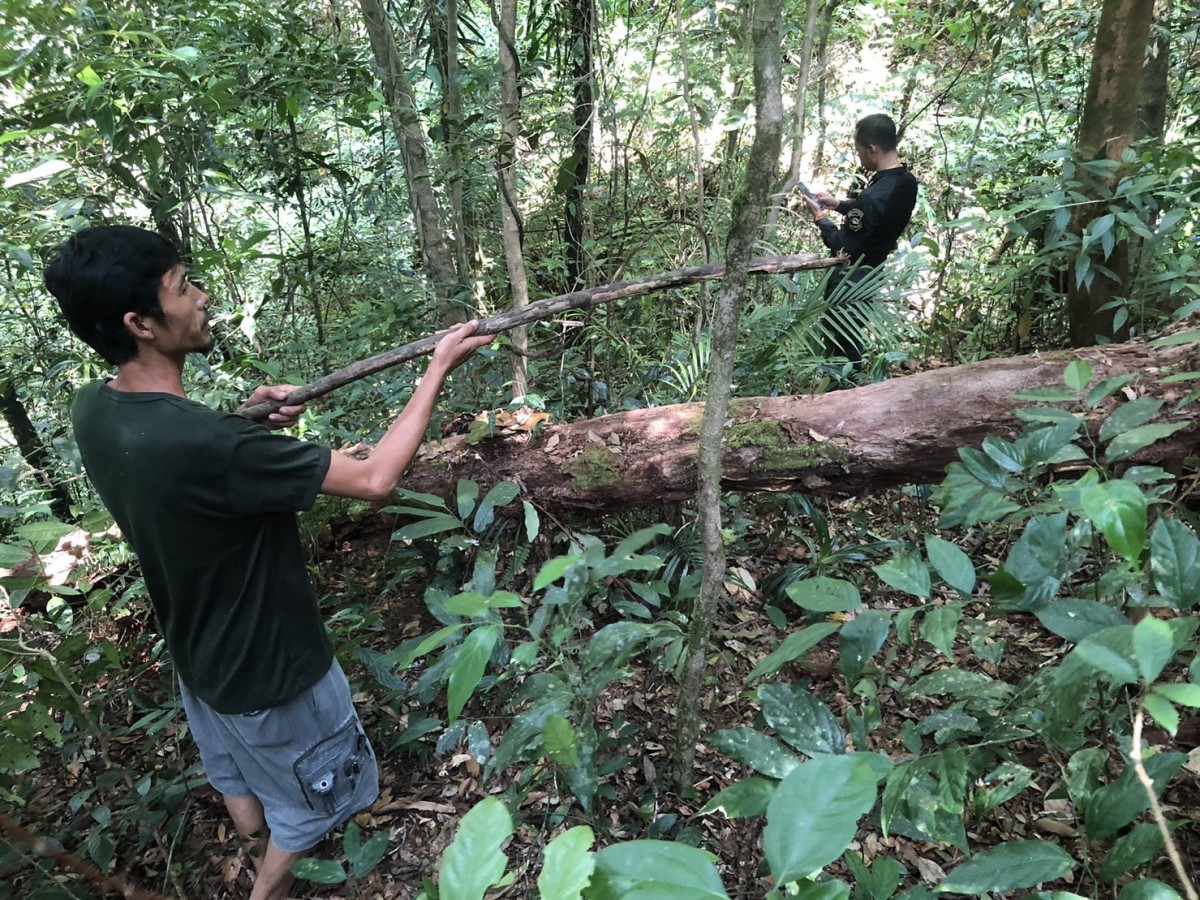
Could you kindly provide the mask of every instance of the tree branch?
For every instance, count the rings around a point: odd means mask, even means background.
[[[573,292],[539,301],[519,310],[514,310],[484,319],[477,330],[481,334],[495,334],[570,310],[592,308],[613,301],[669,288],[705,282],[725,277],[725,266],[722,262],[680,269],[640,280],[624,281]],[[242,409],[239,414],[256,421],[261,421],[281,407],[305,403],[362,378],[432,352],[441,338],[436,333],[403,346],[354,363],[294,391],[283,401],[266,402]],[[824,257],[814,254],[800,254],[787,256],[758,258],[749,263],[749,273],[758,275],[787,274],[799,271],[832,267],[841,263],[843,259]]]

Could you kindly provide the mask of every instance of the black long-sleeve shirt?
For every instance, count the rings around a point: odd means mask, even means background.
[[[836,210],[845,216],[840,228],[827,219],[818,220],[822,241],[833,252],[846,252],[852,263],[861,259],[863,264],[873,266],[883,263],[896,246],[899,237],[910,222],[917,197],[918,181],[905,165],[875,173],[865,189],[856,199],[842,201]]]

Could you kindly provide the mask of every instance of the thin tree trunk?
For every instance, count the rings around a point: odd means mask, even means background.
[[[497,154],[497,170],[500,186],[502,236],[513,309],[520,310],[529,306],[527,278],[523,257],[523,221],[520,213],[517,177],[518,145],[521,129],[519,102],[519,60],[515,43],[517,12],[517,0],[502,0],[498,24],[501,68],[501,138]],[[519,326],[512,331],[513,361],[513,397],[523,397],[528,391],[527,346],[527,327]]]
[[[1139,95],[1139,109],[1136,128],[1136,138],[1153,138],[1161,141],[1164,137],[1168,111],[1171,31],[1171,21],[1174,5],[1173,0],[1158,0],[1154,5],[1154,21],[1143,71]]]
[[[458,0],[446,0],[445,81],[446,114],[443,118],[443,128],[447,147],[449,163],[450,211],[455,240],[457,269],[461,283],[469,280],[471,272],[471,251],[465,223],[464,183],[465,179],[461,130],[463,119],[461,92],[458,76],[459,28]]]
[[[587,262],[584,207],[585,189],[589,181],[594,110],[593,38],[594,32],[594,0],[572,0],[569,11],[571,18],[568,36],[570,50],[574,100],[574,132],[572,140],[572,182],[568,191],[564,212],[565,222],[564,237],[569,290],[576,290],[587,282]]]
[[[699,492],[698,499],[699,528],[705,550],[704,570],[700,594],[691,612],[684,667],[676,705],[676,741],[672,762],[674,784],[682,791],[690,783],[701,724],[700,696],[706,671],[710,632],[725,580],[725,556],[721,525],[720,501],[724,439],[742,301],[748,279],[748,268],[779,159],[783,121],[779,48],[783,0],[755,0],[752,21],[756,120],[754,137],[743,189],[735,199],[726,253],[727,267],[713,323],[713,343],[706,405],[701,425],[698,455]]]
[[[49,495],[52,512],[60,521],[68,521],[71,516],[70,507],[72,499],[64,486],[52,481],[47,473],[48,454],[28,413],[17,394],[10,374],[0,366],[0,413],[12,434],[22,456],[38,480],[46,489]]]
[[[359,0],[390,113],[391,119],[404,162],[406,180],[423,262],[439,300],[439,321],[446,323],[460,319],[459,311],[451,301],[461,293],[462,288],[432,181],[427,147],[416,107],[415,97],[400,60],[394,32],[382,0]]]
[[[787,179],[780,191],[773,196],[767,216],[767,226],[764,237],[765,242],[769,244],[773,241],[781,208],[787,197],[796,187],[800,180],[806,119],[807,97],[812,65],[812,53],[820,0],[809,0],[803,42],[799,77],[794,100],[791,141],[791,152]]]
[[[675,10],[677,39],[680,52],[680,83],[682,96],[688,112],[692,140],[694,173],[696,188],[696,225],[701,237],[704,263],[710,262],[710,242],[707,227],[703,147],[697,113],[692,100],[690,66],[687,36],[683,19],[683,0],[676,0]],[[693,339],[698,340],[707,318],[710,301],[707,285],[703,284],[700,291],[700,300],[693,330]]]
[[[828,41],[832,28],[832,19],[839,0],[826,0],[822,16],[822,23],[818,34],[814,68],[817,74],[817,135],[813,166],[814,171],[820,172],[824,162],[827,127],[826,109],[828,89]]]
[[[1152,0],[1104,0],[1098,27],[1086,97],[1081,115],[1076,150],[1081,163],[1105,158],[1119,162],[1134,138],[1137,122],[1139,89],[1154,4]],[[1128,243],[1118,240],[1110,256],[1100,262],[1111,274],[1090,267],[1084,271],[1076,262],[1068,288],[1069,337],[1073,346],[1089,346],[1101,338],[1120,339],[1129,332],[1114,320],[1114,310],[1105,306],[1111,301],[1128,296]],[[1089,225],[1103,213],[1104,205],[1099,200],[1076,208],[1072,223],[1072,233],[1083,237]],[[1114,174],[1095,175],[1080,167],[1079,176],[1085,193],[1101,198],[1105,186],[1115,182]],[[1083,255],[1091,261],[1091,252]]]

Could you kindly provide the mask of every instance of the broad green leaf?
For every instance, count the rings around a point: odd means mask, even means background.
[[[583,554],[577,553],[556,557],[549,560],[544,564],[535,579],[534,586],[534,591],[540,591],[557,581],[573,566],[583,560]]]
[[[1085,675],[1097,676],[1114,684],[1137,683],[1138,671],[1133,649],[1133,626],[1123,625],[1104,629],[1090,635],[1081,641],[1064,660],[1055,679],[1060,684],[1067,684],[1079,676],[1078,667],[1083,666]]]
[[[498,625],[489,625],[475,628],[463,642],[450,669],[447,695],[449,724],[454,723],[481,680],[486,665],[496,644],[502,635],[502,628]]]
[[[1180,716],[1178,711],[1172,703],[1160,694],[1151,693],[1143,697],[1143,707],[1153,720],[1173,737],[1177,734],[1180,723]]]
[[[850,900],[850,886],[836,878],[819,882],[813,879],[805,879],[796,883],[795,887],[786,897],[798,900]],[[782,900],[782,895],[778,896]]]
[[[347,857],[351,867],[351,871],[355,878],[365,878],[371,873],[386,855],[391,837],[390,832],[385,830],[374,834],[364,843],[355,847],[352,853],[347,846]]]
[[[480,616],[492,609],[513,608],[518,608],[522,606],[522,601],[519,595],[506,591],[495,591],[486,597],[478,592],[466,592],[456,595],[448,600],[443,606],[446,610],[457,615],[472,617]]]
[[[1018,391],[1013,394],[1015,399],[1025,402],[1042,402],[1046,403],[1069,402],[1076,400],[1076,392],[1055,387],[1037,387]]]
[[[971,804],[976,816],[981,817],[1023,793],[1033,783],[1034,775],[1032,770],[1020,764],[1007,762],[1003,763],[977,783],[974,797]]]
[[[837,719],[824,704],[808,691],[796,685],[788,684],[768,684],[759,688],[757,695],[764,719],[791,747],[809,756],[844,753],[846,744],[845,735]]]
[[[961,698],[977,696],[996,687],[1008,687],[980,672],[974,672],[957,668],[947,668],[923,676],[909,686],[906,693],[919,696],[934,696],[949,695]]]
[[[610,845],[597,853],[595,859],[596,865],[591,884],[583,895],[589,900],[729,900],[710,854],[685,844],[659,841],[635,840]]]
[[[891,621],[889,613],[879,610],[866,610],[861,612],[852,620],[844,625],[839,635],[841,667],[848,682],[853,685],[861,675],[865,666],[879,651],[883,646],[890,630]]]
[[[1200,342],[1200,329],[1195,329],[1159,338],[1150,343],[1152,347],[1162,347],[1182,345]]]
[[[445,501],[442,497],[431,494],[410,491],[403,489],[399,489],[396,494],[403,499],[412,502],[420,503],[438,510],[448,511]],[[394,507],[385,507],[382,511],[386,513],[394,511]]]
[[[932,645],[945,657],[954,659],[953,649],[962,615],[963,609],[961,602],[929,608],[924,617],[920,629],[921,636]]]
[[[1072,391],[1081,392],[1085,390],[1090,383],[1093,376],[1093,369],[1090,363],[1083,359],[1076,359],[1066,366],[1064,373],[1064,382]]]
[[[579,757],[579,740],[576,730],[568,720],[560,716],[551,716],[546,722],[542,736],[544,749],[553,760],[565,769],[571,769],[578,765]]]
[[[931,582],[928,568],[917,554],[905,551],[897,553],[889,562],[871,567],[885,584],[918,598],[929,598],[931,590]]]
[[[406,650],[403,646],[389,655],[388,661],[392,666],[401,670],[406,669],[415,661],[443,645],[453,636],[463,630],[464,625],[450,625],[430,634],[416,642],[411,648]]]
[[[1066,561],[1069,557],[1067,513],[1059,513],[1044,518],[1036,517],[1030,520],[1021,536],[1013,546],[1003,568],[989,577],[994,594],[1003,605],[1033,611],[1053,599],[1057,594]],[[1015,584],[1004,584],[1002,578],[1014,579]]]
[[[965,599],[969,599],[972,595],[976,581],[976,572],[970,557],[956,545],[936,535],[927,535],[925,541],[926,550],[931,564],[939,576]]]
[[[511,481],[501,481],[492,487],[479,505],[471,528],[478,534],[483,532],[494,520],[496,507],[503,507],[512,502],[520,493],[520,487]],[[463,514],[464,519],[467,514]]]
[[[714,748],[741,763],[768,777],[782,779],[800,763],[800,759],[779,741],[744,725],[734,729],[721,730],[713,733],[709,740]]]
[[[9,734],[0,733],[0,771],[10,775],[17,775],[38,768],[40,761],[37,750],[30,744]]]
[[[1151,421],[1163,406],[1164,401],[1156,398],[1139,398],[1120,405],[1106,419],[1102,424],[1099,433],[1100,442],[1106,442],[1123,433]]]
[[[1116,436],[1109,444],[1106,451],[1106,459],[1110,463],[1122,460],[1155,443],[1193,424],[1189,421],[1184,422],[1144,425]]]
[[[1048,630],[1068,641],[1078,643],[1090,635],[1107,628],[1128,625],[1128,619],[1119,611],[1111,606],[1096,601],[1077,599],[1067,599],[1052,602],[1036,611],[1037,617]]]
[[[1003,469],[1011,473],[1016,474],[1023,472],[1025,467],[1025,462],[1016,446],[1004,439],[996,436],[992,436],[984,439],[981,446],[986,455]]]
[[[1139,559],[1146,545],[1147,513],[1146,495],[1135,485],[1123,479],[1101,483],[1084,489],[1080,494],[1080,501],[1085,513],[1095,526],[1104,534],[1113,550],[1125,559],[1134,562]]]
[[[593,635],[584,651],[581,661],[586,672],[602,668],[609,669],[622,665],[627,658],[644,644],[673,627],[664,623],[658,624],[648,624],[624,621],[607,625]]]
[[[1200,706],[1200,684],[1190,683],[1156,684],[1153,689],[1153,693],[1159,693],[1172,702],[1177,704],[1195,708]]]
[[[583,891],[590,882],[596,863],[590,848],[594,842],[594,832],[586,825],[580,825],[569,829],[556,837],[545,849],[543,867],[537,881],[540,896],[540,900],[580,900]]]
[[[818,623],[809,627],[790,633],[781,644],[757,665],[747,678],[747,683],[751,683],[758,679],[772,675],[785,665],[802,656],[823,639],[836,632],[841,626],[837,623]]]
[[[1004,471],[991,459],[985,454],[973,448],[960,448],[959,453],[962,464],[969,474],[984,485],[999,490],[1003,490],[1007,483],[1007,477]]]
[[[462,529],[463,523],[457,518],[448,514],[437,514],[416,522],[408,524],[393,533],[392,540],[414,540],[449,531]]]
[[[347,875],[341,864],[333,860],[322,860],[307,858],[293,864],[291,871],[295,877],[320,884],[340,884],[346,881]]]
[[[1141,879],[1130,883],[1124,886],[1118,895],[1118,900],[1182,900],[1181,895],[1173,888],[1162,882],[1152,879]]]
[[[497,798],[489,797],[472,808],[462,819],[455,839],[443,854],[438,887],[440,900],[482,900],[486,892],[503,878],[508,860],[501,847],[513,833],[512,818],[504,804]]]
[[[7,544],[0,544],[0,568],[13,569],[25,562],[33,560],[36,555],[31,547],[27,546]]]
[[[1181,609],[1190,609],[1200,601],[1200,541],[1189,527],[1176,519],[1163,517],[1158,520],[1151,532],[1150,543],[1151,556],[1150,561],[1155,584],[1161,594]]]
[[[729,819],[748,818],[765,815],[771,798],[776,790],[778,782],[764,778],[752,776],[735,783],[712,797],[700,811],[701,816],[720,811]]]
[[[528,501],[522,501],[524,513],[524,518],[526,537],[527,542],[532,542],[538,534],[540,529],[540,517],[535,506]]]
[[[1138,777],[1134,766],[1129,765],[1117,780],[1096,790],[1088,800],[1083,819],[1083,831],[1090,839],[1098,841],[1106,840],[1130,823],[1150,806],[1146,791]],[[1155,793],[1160,796],[1169,782],[1187,759],[1185,754],[1163,752],[1144,759],[1144,766],[1154,786]]]
[[[1089,408],[1094,408],[1118,392],[1138,378],[1136,374],[1126,374],[1101,381],[1088,394],[1085,403]]]
[[[1032,840],[1008,841],[989,851],[977,854],[973,859],[955,868],[938,888],[938,892],[948,892],[976,895],[992,892],[1004,892],[1031,888],[1041,883],[1058,879],[1073,871],[1076,864],[1062,848],[1049,842]]]
[[[857,586],[847,581],[820,576],[793,582],[786,589],[787,596],[800,607],[813,612],[843,612],[862,608],[861,595]]]
[[[57,544],[61,539],[75,530],[75,526],[54,520],[44,520],[46,521],[29,522],[18,526],[15,530],[18,535],[31,543],[38,553],[46,553],[54,549]]]
[[[1134,653],[1143,681],[1148,684],[1154,681],[1173,657],[1175,652],[1175,641],[1170,627],[1164,621],[1148,615],[1133,628],[1133,645]]]
[[[779,884],[786,884],[809,876],[840,857],[855,837],[859,821],[876,803],[876,784],[874,776],[865,762],[849,756],[826,756],[810,760],[795,768],[780,784],[768,807],[767,824],[763,833],[763,847],[772,873]]]
[[[457,484],[456,499],[457,511],[460,519],[465,520],[475,508],[475,504],[479,494],[479,486],[476,482],[466,479],[460,479]]]
[[[1039,428],[1021,437],[1017,443],[1028,466],[1039,466],[1074,459],[1086,458],[1086,454],[1077,446],[1071,443],[1078,435],[1081,423],[1077,420],[1060,423],[1052,427]]]

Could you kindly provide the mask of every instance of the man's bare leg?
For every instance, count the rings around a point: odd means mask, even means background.
[[[266,824],[263,808],[257,797],[251,795],[244,797],[234,797],[224,796],[224,801],[238,833],[247,843],[250,857],[256,871],[260,872],[269,842],[269,830]]]
[[[292,866],[307,855],[306,853],[288,853],[281,850],[269,841],[259,869],[250,900],[286,900],[294,878],[291,872]]]

